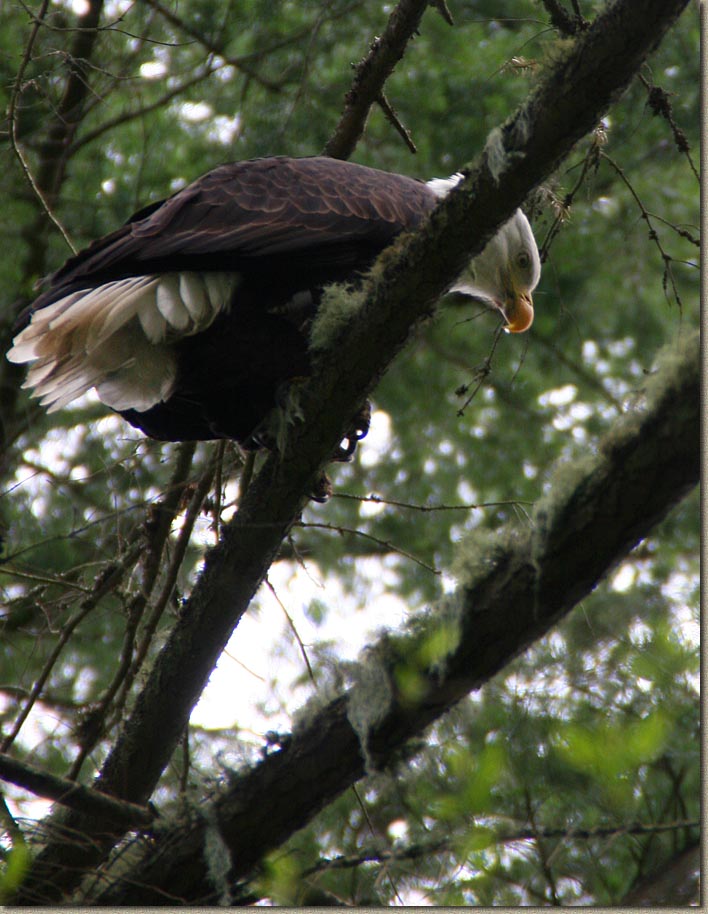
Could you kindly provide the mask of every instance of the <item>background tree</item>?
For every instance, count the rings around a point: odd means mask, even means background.
[[[131,904],[273,899],[282,903],[593,904],[690,901],[695,894],[699,789],[697,671],[698,533],[696,349],[687,343],[698,320],[697,178],[698,22],[692,9],[677,20],[647,64],[638,65],[684,4],[649,4],[662,27],[635,59],[623,5],[459,2],[443,17],[421,3],[400,2],[387,22],[370,2],[252,3],[93,3],[8,5],[0,14],[8,133],[2,177],[6,255],[0,264],[4,339],[35,282],[76,248],[223,160],[273,153],[353,155],[359,162],[424,177],[448,174],[470,160],[523,99],[533,123],[523,169],[511,155],[496,189],[481,160],[466,192],[421,242],[401,252],[419,279],[399,294],[400,339],[443,282],[455,221],[471,225],[469,252],[525,195],[546,260],[533,331],[524,339],[500,336],[496,318],[453,303],[417,332],[374,391],[374,423],[354,462],[334,470],[335,498],[298,514],[308,462],[320,462],[338,433],[332,409],[296,428],[280,486],[267,459],[243,498],[237,486],[243,457],[232,445],[166,445],[146,440],[90,398],[49,418],[20,392],[22,372],[2,362],[3,528],[2,776],[9,781],[4,809],[6,899]],[[173,708],[196,700],[237,617],[279,537],[246,523],[270,516],[287,536],[188,728]],[[363,323],[360,373],[378,376],[400,341],[369,340]],[[238,700],[237,662],[256,666],[253,708]],[[326,359],[311,411],[336,395]],[[89,786],[100,771],[99,786],[126,802],[112,805],[95,789],[66,793],[65,779]],[[634,70],[637,77],[600,123],[603,92],[622,87]],[[595,64],[601,72],[591,91],[565,98]],[[667,341],[684,347],[657,369],[656,353]],[[74,805],[48,815],[36,795]],[[352,663],[363,644],[371,646],[365,663]],[[389,282],[380,307],[397,300]],[[203,726],[216,705],[220,726]]]

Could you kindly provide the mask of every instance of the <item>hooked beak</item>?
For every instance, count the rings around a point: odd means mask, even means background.
[[[507,332],[518,333],[526,331],[532,324],[534,317],[533,299],[529,292],[518,292],[514,289],[506,298],[501,310],[507,322],[503,329]]]

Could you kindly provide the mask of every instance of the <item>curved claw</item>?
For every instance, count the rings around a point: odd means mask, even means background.
[[[309,498],[314,501],[323,504],[327,502],[333,493],[333,487],[331,481],[326,473],[322,472],[314,481],[311,489],[309,493]]]
[[[351,461],[356,450],[357,442],[357,438],[345,438],[333,454],[331,458],[332,462],[349,462]]]
[[[371,419],[371,402],[367,399],[354,418],[352,426],[356,439],[361,440],[369,431]]]
[[[353,419],[350,427],[346,435],[333,455],[331,459],[336,462],[349,462],[355,453],[358,441],[365,437],[369,430],[371,417],[371,402],[367,400]]]

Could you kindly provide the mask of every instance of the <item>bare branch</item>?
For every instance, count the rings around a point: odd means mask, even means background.
[[[160,619],[174,591],[178,575],[185,557],[195,523],[213,482],[216,459],[202,475],[195,487],[186,510],[186,516],[163,580],[162,587],[141,632],[141,639],[137,647],[130,671],[123,684],[118,706],[123,707],[130,687],[141,669],[146,658]]]
[[[143,529],[146,535],[141,554],[142,586],[127,606],[127,621],[119,663],[112,680],[100,700],[82,720],[80,750],[73,762],[68,777],[73,780],[77,777],[84,762],[108,728],[107,716],[112,708],[114,720],[123,707],[130,688],[143,662],[157,625],[172,590],[177,572],[173,565],[167,575],[166,592],[157,601],[143,630],[141,643],[136,647],[136,640],[140,623],[161,571],[161,558],[166,547],[171,527],[184,499],[196,446],[194,442],[186,442],[179,446],[171,481],[159,503],[149,508]],[[185,547],[178,549],[178,569],[184,556]]]
[[[361,537],[376,544],[384,553],[394,553],[410,560],[421,567],[435,575],[440,575],[441,571],[423,561],[407,551],[397,546],[389,541],[383,540],[363,530],[346,528],[340,526],[327,523],[320,523],[309,522],[305,523],[299,523],[295,526],[300,526],[310,529],[316,529],[329,531]]]
[[[352,86],[346,96],[344,110],[338,124],[323,150],[324,155],[344,159],[350,156],[362,134],[371,108],[381,98],[384,84],[405,52],[406,46],[418,29],[423,16],[429,4],[429,0],[399,0],[390,16],[383,34],[372,43],[369,53],[357,66]]]
[[[253,55],[241,57],[230,57],[221,43],[211,39],[200,32],[158,0],[147,0],[150,6],[158,12],[173,26],[191,37],[211,53],[222,57],[225,62],[260,84],[265,88],[273,92],[280,92],[282,88],[280,84],[265,78],[247,62]]]
[[[24,788],[38,796],[50,799],[62,805],[79,811],[86,815],[95,816],[125,827],[144,826],[148,825],[155,819],[155,813],[148,808],[116,799],[69,780],[52,775],[35,767],[18,761],[5,754],[0,754],[0,779]]]
[[[377,98],[377,102],[387,118],[401,137],[409,149],[414,154],[418,151],[413,139],[411,133],[400,120],[399,116],[382,91]]]
[[[43,0],[33,24],[12,89],[8,109],[9,141],[12,150],[39,206],[36,216],[23,230],[27,253],[23,266],[24,286],[46,273],[47,229],[51,223],[57,228],[71,251],[75,251],[73,243],[55,212],[68,161],[67,150],[82,119],[84,104],[89,91],[85,70],[94,48],[104,0],[90,0],[87,11],[79,20],[79,27],[67,57],[68,74],[64,83],[64,92],[57,108],[47,125],[36,168],[32,167],[19,141],[17,118],[20,99],[24,86],[24,75],[31,58],[49,3]],[[27,425],[27,414],[17,416],[17,398],[23,372],[6,363],[0,370],[0,404],[2,408],[2,421],[0,425],[0,463],[4,463],[7,456],[5,449]],[[0,348],[5,350],[10,340],[6,340]],[[26,304],[26,300],[16,303],[17,308]],[[2,329],[9,332],[9,323]]]
[[[56,203],[64,177],[68,160],[67,151],[82,119],[82,110],[90,91],[86,73],[99,31],[99,24],[103,9],[103,0],[90,0],[86,14],[80,17],[73,44],[69,50],[67,57],[69,70],[61,100],[47,131],[46,138],[41,147],[40,162],[37,170],[36,183],[51,204]],[[44,270],[34,270],[35,274],[41,274]]]
[[[430,0],[430,6],[436,9],[446,23],[451,26],[454,26],[454,20],[447,4],[446,0]]]
[[[513,831],[500,830],[494,834],[494,842],[498,844],[510,844],[537,839],[584,842],[611,837],[615,838],[627,835],[643,835],[677,831],[689,828],[696,829],[701,826],[698,820],[661,823],[633,823],[612,827],[599,826],[591,829],[555,828],[520,829]],[[351,869],[368,862],[399,861],[419,859],[442,853],[458,853],[459,849],[454,842],[447,839],[436,839],[425,842],[386,850],[379,848],[364,849],[354,856],[341,856],[322,860],[304,871],[302,875],[307,876],[334,869]]]

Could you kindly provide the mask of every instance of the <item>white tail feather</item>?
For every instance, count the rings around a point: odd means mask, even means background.
[[[190,315],[191,319],[196,323],[203,321],[208,313],[210,306],[208,296],[203,277],[200,273],[179,273],[179,294]]]
[[[34,313],[30,323],[15,339],[7,357],[14,363],[31,363],[25,384],[50,412],[58,410],[93,387],[105,404],[117,410],[134,409],[143,411],[168,398],[175,383],[177,367],[173,344],[183,336],[195,334],[207,328],[219,313],[228,309],[239,276],[233,273],[182,273],[130,277],[109,282],[95,288],[74,292]]]
[[[167,275],[161,280],[157,288],[156,297],[157,308],[169,325],[185,333],[191,322],[190,313],[180,298],[178,277],[174,275]]]
[[[87,344],[89,348],[100,344],[123,326],[143,309],[150,309],[158,281],[157,278],[143,277],[147,281],[143,284],[125,285],[112,300],[107,300],[105,304],[92,322],[87,339]]]

